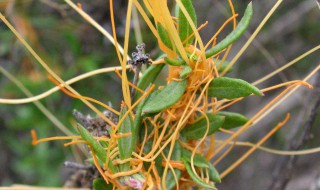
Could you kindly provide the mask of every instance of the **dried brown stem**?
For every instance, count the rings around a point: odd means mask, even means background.
[[[303,131],[296,130],[296,135],[288,141],[288,150],[299,150],[305,146],[310,140],[312,136],[312,127],[313,127],[317,117],[316,117],[319,111],[320,105],[320,98],[319,94],[320,88],[320,75],[319,72],[316,78],[315,90],[317,91],[314,96],[316,100],[314,105],[311,107],[310,105],[310,110],[309,118],[306,122],[303,127]],[[267,189],[270,190],[284,190],[291,178],[298,158],[297,156],[284,156],[286,157],[281,157],[277,163],[279,163],[274,170],[271,183]],[[301,134],[299,138],[298,134]],[[308,101],[310,99],[305,99]]]

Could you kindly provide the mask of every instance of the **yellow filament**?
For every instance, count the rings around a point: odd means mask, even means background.
[[[223,172],[222,171],[221,176],[220,174],[221,179],[225,177],[228,174],[236,167],[242,163],[249,155],[257,149],[257,147],[261,145],[262,144],[284,125],[289,119],[290,118],[290,114],[287,114],[285,120],[280,123],[274,128],[266,135],[253,147],[248,151],[240,158]]]

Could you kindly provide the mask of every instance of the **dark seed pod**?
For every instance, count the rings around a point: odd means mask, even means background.
[[[138,81],[138,76],[142,65],[145,64],[151,63],[150,58],[149,60],[150,56],[149,54],[144,54],[143,51],[145,48],[145,44],[143,43],[136,46],[137,52],[133,52],[132,55],[132,60],[129,60],[127,63],[131,65],[135,70],[135,73],[134,78],[132,84],[136,86]],[[132,99],[135,93],[135,88],[132,88],[131,91],[131,97]]]
[[[136,46],[137,52],[133,52],[132,55],[132,60],[130,60],[129,59],[128,64],[130,64],[134,67],[138,66],[139,65],[150,63],[152,62],[149,60],[150,56],[149,54],[144,54],[143,51],[145,48],[145,44],[143,43],[141,44],[140,44]]]
[[[101,136],[105,136],[109,137],[110,136],[108,130],[111,128],[109,124],[100,117],[99,116],[93,117],[92,117],[89,115],[85,116],[80,112],[76,110],[73,110],[73,114],[76,119],[89,131],[92,136],[101,137]],[[115,114],[108,110],[107,110],[102,113],[114,123],[118,123],[118,119]]]

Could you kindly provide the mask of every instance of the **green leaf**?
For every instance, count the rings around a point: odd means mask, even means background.
[[[134,139],[135,137],[135,141],[134,143],[136,144],[139,137],[141,125],[142,119],[142,110],[145,104],[148,99],[148,97],[144,98],[138,105],[136,110],[135,110],[136,112],[135,117],[133,123],[133,131],[135,136]]]
[[[216,64],[218,68],[219,66],[220,68],[218,70],[219,73],[224,71],[230,63],[231,62],[225,61],[224,61],[221,63],[221,60],[218,60]],[[233,71],[233,67],[231,67],[225,72],[228,73],[229,73]],[[221,64],[221,66],[219,65]]]
[[[107,153],[104,149],[91,135],[84,127],[79,124],[78,123],[77,128],[78,130],[80,135],[87,143],[91,148],[97,156],[99,160],[100,159],[103,163],[106,159]]]
[[[243,80],[226,77],[218,77],[220,78],[215,78],[210,84],[208,90],[208,96],[212,97],[229,99],[233,99],[241,97],[245,97],[251,95],[252,93],[258,95],[258,96],[262,96],[263,94],[259,89],[247,82]]]
[[[188,66],[184,66],[183,65],[182,70],[179,77],[182,79],[183,79],[187,78],[190,73],[192,72],[192,68]]]
[[[113,185],[111,183],[107,184],[103,179],[99,178],[98,178],[94,180],[93,183],[93,189],[96,190],[111,190],[113,189]]]
[[[147,136],[154,132],[154,127],[150,120],[146,119],[146,121],[145,119],[146,125],[142,125],[141,127],[142,127],[140,134],[140,144],[143,140],[145,135],[145,128],[147,128]],[[155,160],[154,160],[157,171],[159,175],[160,177],[163,171],[162,161],[163,159],[161,154],[158,156],[157,156]],[[148,139],[145,144],[143,150],[144,153],[149,153],[152,149],[153,143],[153,139]],[[144,162],[143,164],[146,169],[147,170],[148,170],[151,164],[150,162]],[[160,132],[162,131],[158,131],[158,134],[162,133]]]
[[[99,142],[103,148],[107,148],[109,145],[110,144],[106,141],[102,141],[102,140]]]
[[[139,80],[137,85],[141,90],[145,90],[150,84],[154,82],[154,81],[157,77],[161,71],[165,64],[158,64],[156,65],[152,65],[144,72],[142,76]],[[136,91],[134,98],[136,101],[141,95],[142,94],[138,91]]]
[[[118,139],[118,146],[120,155],[120,159],[125,160],[123,159],[127,159],[131,157],[135,142],[135,134],[133,128],[133,120],[131,114],[128,114],[125,118],[121,124],[119,128],[119,134],[129,133],[133,134],[130,136],[122,137]],[[130,164],[128,161],[127,163],[121,164],[120,167],[120,171],[126,171],[130,170]],[[119,121],[121,120],[123,116],[127,111],[127,106],[125,105],[122,109],[119,117]]]
[[[195,154],[193,161],[194,165],[201,168],[209,168],[209,165],[207,160],[203,157],[198,154]],[[192,152],[184,148],[182,150],[182,157],[187,161],[191,163],[191,160]]]
[[[163,158],[162,155],[159,155],[159,157],[158,155],[154,161],[155,162],[155,166],[159,175],[161,175],[162,174],[164,169],[162,165]]]
[[[222,128],[227,129],[231,129],[245,124],[249,119],[246,117],[238,113],[222,111],[221,111],[217,113],[217,115],[224,116],[225,116],[225,121],[223,125],[222,124]]]
[[[177,60],[168,58],[169,57],[164,57],[165,62],[170,65],[175,66],[179,66],[187,64],[186,63],[184,60],[179,60],[181,59]]]
[[[191,167],[191,164],[187,161],[184,159],[182,159],[183,162],[189,175],[194,182],[200,186],[204,188],[211,189],[212,189],[216,190],[215,186],[208,184],[201,180],[201,179],[197,177],[195,173],[193,173],[193,171]]]
[[[171,42],[170,37],[167,31],[162,25],[161,23],[157,23],[157,31],[161,40],[165,46],[166,46],[170,49],[172,49],[172,47],[173,47]]]
[[[199,58],[196,54],[188,52],[187,51],[187,55],[189,59],[194,61],[195,62],[199,61],[198,60],[201,61],[201,57],[200,60],[199,59]]]
[[[196,140],[202,138],[203,138],[207,129],[207,122],[206,118],[203,117],[203,118],[199,120],[194,123],[185,126],[185,128],[181,131],[181,135],[187,139],[188,140],[192,140],[190,139]],[[210,113],[208,113],[206,114],[209,120],[209,130],[207,136],[208,136],[214,133],[215,132],[223,125],[224,121],[224,117],[222,116],[214,115]]]
[[[160,155],[156,157],[154,161],[155,163],[156,168],[159,175],[160,176],[162,174],[163,170],[162,162],[163,158],[161,154]],[[150,152],[152,149],[153,142],[149,140],[149,141],[146,142],[144,147],[143,151],[146,153]],[[149,162],[144,162],[143,164],[147,171],[151,165],[151,163]]]
[[[78,124],[77,127],[78,130],[81,137],[84,139],[94,152],[95,154],[102,163],[104,163],[105,162],[107,157],[107,153],[103,147],[98,143],[84,127]],[[117,170],[115,166],[109,160],[108,167],[113,171],[111,172],[116,172]]]
[[[217,183],[221,183],[221,179],[219,174],[215,167],[210,163],[208,163],[209,165],[209,177],[210,181],[216,182]]]
[[[193,32],[191,26],[186,17],[180,8],[179,9],[178,15],[179,27],[179,35],[182,42],[186,40]],[[181,0],[181,4],[182,3],[189,14],[195,26],[197,27],[197,19],[195,11],[191,0]],[[189,39],[185,45],[191,44],[194,39],[194,35],[193,37]]]
[[[183,61],[180,57],[177,59],[171,59],[167,57],[164,57],[165,62],[170,65],[175,66],[182,66],[186,65],[186,63],[184,59]],[[198,58],[199,60],[198,56],[192,53],[188,53],[187,51],[187,55],[189,59],[195,61],[193,62],[197,62]]]
[[[175,185],[176,187],[176,182],[172,171],[173,170],[169,169],[166,176],[166,189],[172,189]],[[176,142],[173,149],[171,160],[181,161],[181,155],[182,154],[181,149],[182,149],[180,143]],[[178,179],[179,180],[181,176],[181,171],[177,169],[174,169],[174,171]],[[164,150],[165,155],[167,156],[169,151],[169,147],[166,147]]]
[[[233,43],[242,36],[244,32],[245,32],[251,21],[253,13],[252,4],[253,3],[249,3],[246,9],[243,17],[236,28],[224,39],[213,47],[205,52],[206,58],[212,57],[213,56],[218,53],[222,50],[226,48]]]
[[[156,113],[161,111],[171,106],[177,102],[182,96],[184,93],[186,89],[187,84],[187,80],[183,79],[185,80],[179,81],[174,81],[160,90],[158,90],[152,93],[145,104],[142,110],[143,115],[152,113]]]

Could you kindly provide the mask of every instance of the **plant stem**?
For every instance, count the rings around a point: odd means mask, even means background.
[[[137,64],[135,67],[135,70],[133,82],[132,84],[135,86],[137,85],[139,77],[139,74],[142,66],[141,64]],[[133,87],[132,86],[131,93],[131,99],[133,99],[136,89]]]

